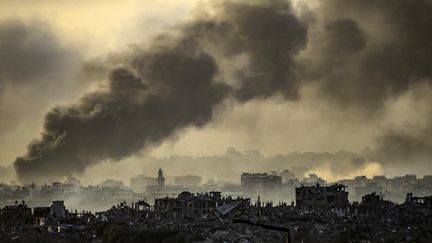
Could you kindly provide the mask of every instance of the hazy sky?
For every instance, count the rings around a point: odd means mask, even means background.
[[[7,166],[15,162],[22,182],[39,177],[45,178],[97,173],[101,171],[118,169],[118,162],[98,164],[107,161],[119,161],[123,166],[132,165],[124,172],[129,175],[135,163],[146,164],[140,159],[147,155],[164,157],[176,154],[200,156],[224,153],[229,146],[243,150],[258,149],[265,155],[297,151],[334,152],[345,150],[361,154],[368,161],[384,167],[376,172],[411,173],[431,173],[432,124],[431,69],[432,56],[431,3],[426,0],[406,1],[340,0],[288,2],[283,0],[243,1],[139,0],[109,1],[5,1],[0,2],[0,165]]]
[[[5,1],[1,2],[0,15],[0,20],[3,26],[10,22],[17,22],[23,28],[31,34],[32,31],[46,33],[48,39],[53,39],[68,52],[61,57],[72,63],[68,66],[67,74],[59,80],[54,78],[44,81],[51,90],[46,90],[42,93],[38,90],[39,83],[27,83],[23,86],[12,84],[19,81],[13,80],[7,81],[2,78],[0,86],[0,164],[5,165],[10,164],[18,154],[23,154],[29,141],[39,136],[42,128],[43,116],[54,105],[73,102],[94,85],[79,79],[79,69],[83,62],[89,59],[126,49],[129,44],[145,42],[160,31],[187,17],[195,4],[192,0],[179,1],[127,1],[41,1]],[[4,38],[9,35],[6,28],[1,28],[0,35]],[[63,68],[56,65],[45,72],[57,72],[56,68]],[[18,55],[26,55],[26,53],[14,53]],[[2,50],[9,48],[5,45]],[[24,66],[21,71],[25,72]]]

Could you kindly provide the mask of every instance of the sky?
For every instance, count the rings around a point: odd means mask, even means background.
[[[125,180],[139,173],[152,175],[157,166],[148,156],[169,160],[170,156],[178,154],[199,157],[224,154],[230,146],[242,151],[256,149],[265,156],[297,152],[335,153],[348,150],[361,157],[361,163],[338,161],[346,172],[338,174],[331,170],[335,162],[324,162],[313,169],[328,179],[364,173],[394,175],[410,173],[431,174],[432,142],[432,72],[429,68],[432,60],[431,2],[426,0],[405,1],[341,0],[311,1],[260,0],[202,1],[129,0],[121,1],[5,1],[0,4],[0,166],[13,168],[20,183],[52,181],[69,176],[77,176],[88,182],[110,176]],[[195,172],[211,176],[212,165],[208,165]],[[257,168],[252,166],[244,170],[277,170],[270,165]],[[187,168],[178,168],[175,173],[188,173]],[[289,168],[292,164],[288,162],[279,166]]]

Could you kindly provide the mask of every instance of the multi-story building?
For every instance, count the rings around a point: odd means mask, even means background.
[[[307,186],[309,187],[302,186],[295,189],[296,193],[296,206],[302,210],[311,211],[322,211],[334,209],[342,209],[347,207],[349,203],[348,198],[348,193],[345,189],[345,185],[336,184],[329,186],[322,187],[318,184],[315,186]]]
[[[274,175],[270,175],[266,173],[243,173],[241,176],[241,186],[244,195],[255,198],[259,196],[264,200],[271,201],[279,195],[282,185],[282,177]]]
[[[130,179],[130,186],[133,191],[141,193],[145,191],[148,186],[155,186],[157,185],[157,181],[156,178],[142,175],[139,175]]]
[[[241,176],[241,184],[242,188],[246,191],[250,191],[261,192],[269,190],[274,190],[281,187],[282,183],[282,178],[279,176],[274,175],[270,175],[266,173],[243,173]]]
[[[154,211],[156,215],[161,218],[195,218],[210,217],[215,214],[222,215],[229,214],[235,208],[243,210],[245,206],[249,206],[251,200],[242,198],[222,197],[221,192],[214,192],[193,194],[185,190],[184,192],[180,193],[177,198],[168,197],[164,198],[155,199]]]
[[[196,186],[200,184],[201,184],[201,180],[202,180],[200,176],[192,175],[188,175],[184,176],[178,176],[174,178],[175,185],[188,186]]]

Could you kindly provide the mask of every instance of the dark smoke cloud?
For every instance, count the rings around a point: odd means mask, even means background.
[[[388,129],[382,133],[377,142],[377,149],[366,155],[371,160],[380,161],[388,165],[395,166],[395,165],[419,167],[429,169],[432,161],[432,90],[431,86],[426,85],[422,85],[411,91],[413,97],[416,99],[412,107],[413,111],[421,115],[421,119],[416,120],[417,124],[411,125],[409,124],[405,125],[406,129],[396,128]],[[410,113],[404,115],[409,117]]]
[[[49,26],[43,22],[35,21],[29,23],[25,23],[17,19],[10,19],[0,23],[0,51],[1,55],[0,62],[0,91],[6,84],[15,85],[23,85],[35,82],[45,81],[54,73],[66,64],[70,56],[73,56],[72,51],[62,46],[59,40],[51,31]]]
[[[293,57],[304,45],[306,33],[305,28],[290,11],[289,4],[282,1],[270,1],[258,4],[224,3],[219,5],[221,13],[211,18],[199,19],[186,24],[181,31],[160,35],[149,48],[136,52],[129,58],[130,62],[125,68],[113,70],[108,81],[109,89],[89,94],[83,97],[77,105],[65,107],[56,107],[46,115],[44,131],[41,138],[30,144],[26,155],[16,159],[15,166],[21,182],[42,181],[83,172],[87,166],[106,160],[120,160],[150,145],[159,143],[186,126],[204,126],[212,117],[214,108],[230,93],[241,99],[250,99],[254,97],[266,97],[278,92],[282,92],[290,96],[296,94],[296,86],[290,75]],[[217,55],[229,56],[243,53],[250,57],[250,74],[241,74],[241,88],[235,89],[215,79],[219,71],[216,59]],[[207,50],[211,44],[218,45],[219,41],[221,46],[214,50]],[[105,71],[102,66],[95,71]]]
[[[370,159],[382,162],[388,164],[406,164],[413,161],[418,164],[429,165],[432,161],[432,141],[430,138],[426,140],[419,139],[409,134],[403,132],[397,131],[392,131],[385,134],[378,139],[378,148],[368,155]],[[429,130],[428,135],[432,135],[432,134]]]
[[[190,125],[201,126],[211,119],[213,106],[221,101],[224,95],[224,85],[213,83],[213,76],[217,70],[214,61],[211,57],[199,50],[196,44],[185,41],[171,47],[165,47],[143,54],[139,61],[141,79],[131,71],[124,69],[113,70],[109,82],[109,91],[88,94],[81,99],[79,104],[69,107],[57,107],[47,114],[45,122],[45,129],[42,139],[31,144],[26,157],[18,158],[15,164],[18,174],[22,181],[36,181],[41,179],[49,179],[81,172],[89,165],[105,160],[119,160],[141,149],[145,146],[156,143],[169,136],[179,129]],[[146,86],[158,85],[158,90],[151,89]]]
[[[50,26],[44,22],[38,20],[24,21],[15,18],[15,19],[0,20],[0,131],[0,137],[12,129],[25,119],[29,119],[31,113],[36,112],[48,102],[47,99],[57,98],[65,93],[59,91],[68,89],[68,93],[72,93],[72,86],[67,82],[70,78],[74,64],[79,54],[75,52],[75,48],[65,45],[52,30]],[[32,108],[19,106],[23,103],[32,104]]]
[[[289,99],[297,99],[299,85],[293,76],[293,69],[295,68],[294,57],[306,44],[307,26],[303,23],[293,13],[288,1],[264,1],[260,5],[235,2],[225,2],[218,7],[219,15],[208,20],[197,21],[189,26],[187,30],[192,35],[197,35],[200,40],[211,46],[223,56],[228,58],[238,55],[246,55],[248,59],[247,66],[238,71],[236,77],[240,82],[239,87],[235,91],[235,95],[240,100],[245,101],[255,98],[264,98],[272,96],[278,93]]]
[[[308,47],[313,52],[311,60],[304,61],[302,72],[307,79],[317,80],[322,96],[343,107],[357,107],[375,117],[379,117],[388,101],[406,93],[418,86],[432,84],[432,70],[430,66],[432,62],[432,18],[430,14],[432,10],[432,2],[427,0],[400,1],[382,0],[384,1],[362,0],[345,1],[341,0],[331,0],[322,2],[319,14],[321,18],[315,24],[316,33],[315,39]],[[377,148],[365,157],[371,160],[375,160],[388,165],[395,164],[405,164],[409,162],[426,165],[430,164],[432,157],[432,142],[430,138],[432,127],[431,120],[426,128],[418,128],[410,132],[397,129],[389,129],[377,138]],[[423,118],[428,119],[432,111],[428,110]],[[417,97],[418,100],[426,97]]]
[[[382,104],[390,97],[401,95],[414,85],[423,81],[431,82],[432,70],[430,66],[432,59],[432,29],[428,26],[432,24],[430,13],[432,9],[432,2],[427,0],[399,1],[383,0],[385,1],[363,0],[344,1],[340,0],[322,1],[321,13],[321,20],[315,23],[321,32],[310,49],[314,51],[310,61],[303,64],[308,66],[304,68],[311,79],[318,80],[324,94],[331,99],[344,105],[356,105],[372,111],[381,108]]]
[[[228,97],[233,97],[242,102],[279,95],[291,100],[299,99],[299,88],[312,84],[318,87],[320,98],[344,108],[360,108],[354,112],[363,111],[372,119],[378,117],[388,101],[404,94],[421,83],[432,83],[432,31],[431,2],[426,0],[399,1],[389,0],[376,1],[368,0],[334,0],[322,1],[313,18],[309,12],[307,18],[300,19],[292,12],[289,2],[280,0],[270,1],[226,1],[213,5],[212,11],[203,13],[193,20],[180,26],[178,30],[159,36],[149,48],[138,48],[120,62],[125,68],[112,68],[117,62],[88,63],[88,71],[99,77],[109,73],[108,90],[87,94],[74,106],[55,108],[47,114],[42,138],[29,145],[28,153],[16,160],[15,165],[19,178],[23,182],[51,179],[83,172],[87,166],[106,160],[120,160],[144,148],[161,142],[187,126],[202,126],[212,119],[215,107]],[[387,163],[399,157],[415,161],[421,158],[426,162],[430,157],[431,137],[415,135],[405,131],[392,130],[378,139],[378,148],[366,156]],[[233,64],[235,83],[231,83],[225,69],[225,62]],[[346,168],[359,167],[365,163],[363,158],[354,157]],[[238,57],[243,57],[241,66],[236,69],[234,61]],[[431,128],[424,128],[423,134],[430,134]],[[347,170],[341,165],[342,171]]]

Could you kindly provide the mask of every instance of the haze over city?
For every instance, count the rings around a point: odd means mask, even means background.
[[[392,4],[388,1],[323,1],[295,1],[289,5],[286,1],[225,2],[199,1],[128,1],[104,3],[97,1],[76,4],[43,0],[31,5],[4,0],[1,17],[0,36],[2,55],[0,66],[0,162],[3,167],[13,167],[2,175],[26,184],[34,179],[50,181],[74,175],[92,183],[90,177],[117,174],[120,163],[124,181],[135,172],[146,173],[147,157],[166,158],[173,155],[204,156],[223,154],[230,146],[242,150],[258,150],[266,156],[296,152],[330,152],[347,151],[359,154],[362,162],[341,161],[339,165],[354,174],[373,163],[376,173],[391,175],[410,173],[426,174],[431,172],[430,160],[431,148],[430,52],[427,1],[410,1]],[[337,174],[325,170],[326,179],[341,178]]]
[[[0,206],[12,206],[6,210],[32,206],[53,216],[53,208],[64,208],[63,203],[79,210],[102,210],[122,200],[120,209],[138,200],[147,209],[148,228],[155,228],[168,210],[162,197],[175,197],[185,205],[184,198],[214,200],[201,211],[206,215],[222,203],[233,208],[217,210],[223,215],[243,205],[242,215],[253,215],[251,206],[261,218],[261,201],[286,203],[282,210],[299,213],[316,209],[343,210],[347,218],[352,217],[348,205],[362,212],[352,200],[367,205],[368,200],[383,202],[384,198],[402,205],[419,203],[427,207],[432,190],[432,35],[431,0],[190,0],[56,1],[52,0],[24,1],[3,0],[0,4],[0,184]],[[305,197],[311,191],[332,193],[327,206],[307,205]],[[102,205],[93,197],[110,194]],[[141,212],[137,204],[131,204],[134,212]],[[243,198],[232,202],[233,195]],[[69,217],[64,209],[60,215]],[[92,233],[94,239],[103,239]]]

